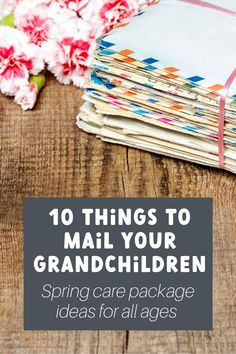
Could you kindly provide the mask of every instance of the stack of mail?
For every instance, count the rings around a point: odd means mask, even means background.
[[[209,1],[233,12],[232,13],[199,6],[176,0],[161,0],[159,4],[138,15],[128,24],[112,31],[100,41],[92,71],[86,87],[84,98],[85,102],[77,118],[78,126],[88,132],[95,134],[105,141],[130,146],[160,154],[215,167],[219,167],[219,116],[220,98],[225,92],[224,85],[236,66],[236,0]],[[224,168],[236,174],[236,79],[227,92],[224,120]]]

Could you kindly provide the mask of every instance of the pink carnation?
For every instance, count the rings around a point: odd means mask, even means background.
[[[70,11],[66,9],[61,8],[57,2],[53,1],[50,2],[46,0],[37,0],[34,2],[27,0],[21,0],[17,6],[14,13],[16,27],[26,34],[35,45],[41,46],[43,42],[47,41],[50,37],[54,37],[56,32],[58,31],[58,26],[63,26],[64,23],[66,23],[76,16],[74,11]]]
[[[108,30],[112,28],[121,23],[128,18],[134,15],[138,12],[138,8],[137,3],[136,1],[122,0],[112,0],[114,1],[109,1],[105,2],[99,12],[99,15],[105,25],[105,28]]]
[[[110,30],[118,25],[122,23],[127,19],[133,16],[138,12],[139,8],[138,1],[136,0],[96,0],[96,2],[90,1],[87,7],[82,10],[80,14],[83,18],[95,25],[101,26],[105,32]]]
[[[15,101],[25,109],[32,108],[36,100],[38,93],[36,85],[28,82],[30,74],[36,75],[45,68],[43,63],[47,63],[47,69],[52,72],[61,83],[67,84],[72,83],[77,86],[83,85],[92,63],[96,46],[96,39],[102,35],[125,21],[147,6],[160,1],[158,0],[0,0],[0,19],[14,11],[14,22],[17,29],[0,25],[0,91],[9,95],[15,95]]]
[[[24,1],[17,6],[15,13],[15,23],[18,29],[19,29],[27,35],[34,44],[41,46],[41,44],[49,38],[51,29],[54,23],[47,15],[48,7],[43,5],[37,7],[33,7],[28,10],[24,9]]]
[[[28,82],[29,74],[37,74],[43,70],[44,66],[43,61],[41,58],[40,52],[38,47],[30,43],[28,37],[23,33],[17,29],[14,29],[6,26],[0,26],[0,91],[6,94],[10,95],[14,95],[20,86]]]
[[[77,21],[71,21],[66,27],[59,31],[55,39],[47,41],[43,46],[45,60],[48,65],[48,69],[52,72],[61,83],[67,84],[72,83],[77,86],[82,86],[93,59],[96,43],[95,37],[91,27],[81,19],[77,19]]]
[[[25,110],[32,109],[34,106],[36,102],[38,94],[38,92],[34,83],[29,83],[25,85],[21,87],[20,87],[16,93],[15,98],[15,102],[20,105],[21,105],[22,109]]]

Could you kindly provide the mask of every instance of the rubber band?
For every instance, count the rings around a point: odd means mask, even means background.
[[[211,9],[222,12],[223,13],[236,17],[236,11],[231,10],[220,6],[209,3],[205,1],[197,0],[179,0],[179,1],[187,3],[194,5],[195,5],[206,8]]]
[[[221,94],[220,101],[219,121],[218,128],[218,138],[219,158],[219,166],[220,168],[224,168],[224,136],[225,116],[225,110],[226,100],[230,86],[236,78],[236,68],[235,68],[227,80],[225,84],[223,89],[223,93]]]

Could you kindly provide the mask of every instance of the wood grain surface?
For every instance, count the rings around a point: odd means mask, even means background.
[[[81,93],[77,88],[60,86],[53,78],[49,77],[47,86],[44,90],[34,111],[24,113],[8,98],[0,96],[0,182],[1,186],[0,227],[0,354],[7,354],[110,354],[114,353],[145,354],[151,353],[166,354],[206,354],[211,353],[236,354],[236,176],[226,172],[210,169],[132,149],[103,143],[94,137],[80,131],[75,124],[75,118],[81,103]],[[37,332],[23,331],[23,200],[25,196],[54,197],[213,197],[214,211],[214,331],[147,331],[80,331]]]

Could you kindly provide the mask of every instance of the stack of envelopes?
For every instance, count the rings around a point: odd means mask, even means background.
[[[100,41],[92,71],[86,86],[84,97],[85,102],[77,118],[77,123],[80,128],[96,135],[105,141],[126,145],[153,152],[210,166],[219,167],[219,112],[220,98],[224,91],[224,84],[236,66],[236,17],[228,13],[191,4],[176,0],[161,0],[159,4],[138,15],[128,24],[112,31]],[[224,159],[225,169],[236,173],[236,79],[228,89],[225,108],[224,145]],[[211,3],[216,3],[227,9],[236,11],[236,2],[228,0],[216,1],[211,0]]]

